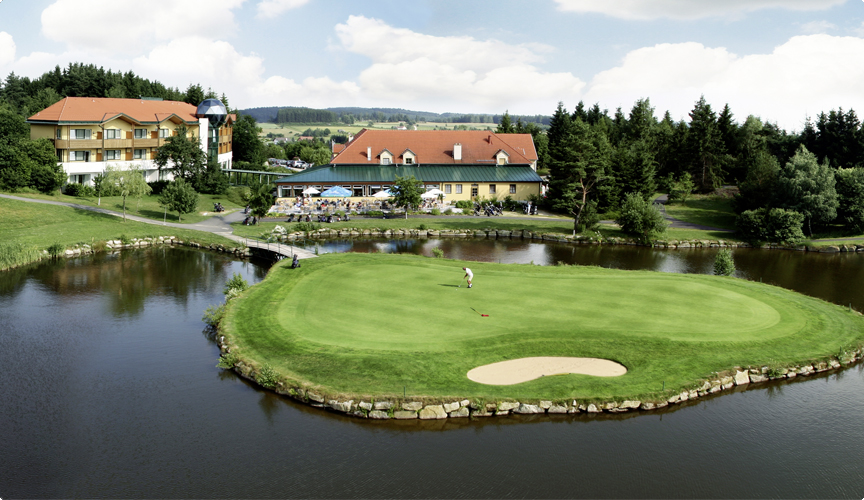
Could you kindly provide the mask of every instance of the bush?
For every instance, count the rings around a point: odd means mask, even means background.
[[[460,200],[455,203],[455,207],[457,208],[466,209],[470,210],[473,209],[473,203],[469,200]]]
[[[58,242],[56,242],[49,246],[47,250],[49,254],[54,258],[58,258],[65,250],[65,246]]]
[[[418,230],[422,231],[427,230],[427,226],[425,224],[421,224],[418,226]]]
[[[600,215],[597,210],[597,202],[592,200],[588,202],[582,211],[579,221],[579,224],[577,230],[580,233],[597,231],[599,226],[600,219]]]
[[[716,255],[714,263],[714,274],[720,276],[731,276],[735,271],[735,266],[731,250],[727,249],[721,249]]]
[[[161,181],[148,182],[148,184],[151,188],[151,195],[158,195],[162,193],[162,192],[169,183],[169,181],[165,180],[159,180]]]
[[[441,211],[437,208],[433,208],[430,213],[432,215],[441,215]]]
[[[66,184],[63,188],[63,193],[69,196],[73,196],[78,197],[83,185],[76,183]]]
[[[366,216],[371,217],[383,217],[384,215],[383,211],[374,210],[370,210],[365,213]]]
[[[225,197],[231,202],[239,206],[244,206],[248,204],[249,191],[248,188],[241,186],[229,187]]]
[[[453,210],[451,208],[447,208],[443,213],[444,215],[448,215],[448,216],[453,214]]]
[[[437,247],[432,249],[432,253],[435,258],[443,258],[444,256],[444,251]]]
[[[225,303],[220,305],[212,305],[207,308],[204,313],[202,319],[206,324],[214,328],[218,327],[222,320],[224,316],[225,312]]]
[[[657,235],[664,232],[667,224],[658,207],[647,201],[638,193],[627,193],[620,209],[618,217],[616,221],[621,227],[622,231],[638,238],[643,242],[647,242]]]
[[[230,353],[225,353],[221,356],[219,361],[216,366],[220,368],[227,369],[233,369],[239,360],[237,355],[229,352]]]
[[[223,289],[223,293],[227,295],[232,290],[237,290],[241,292],[249,288],[249,284],[241,275],[237,273],[233,273],[232,278],[227,281]]]
[[[311,232],[316,231],[321,228],[320,224],[312,222],[307,222],[298,222],[295,226],[295,232],[303,232],[307,234]]]
[[[264,387],[269,389],[273,389],[276,385],[277,379],[277,374],[269,364],[265,364],[261,369],[259,369],[255,376],[255,379],[258,384]]]
[[[743,211],[736,219],[736,228],[739,235],[744,240],[754,244],[761,242],[775,242],[793,244],[800,242],[805,238],[802,230],[804,215],[792,210],[781,209],[777,208],[771,209],[761,208],[763,209]]]

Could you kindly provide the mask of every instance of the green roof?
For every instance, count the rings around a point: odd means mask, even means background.
[[[405,177],[412,175],[416,178],[428,183],[447,182],[462,182],[466,183],[479,182],[542,182],[542,180],[532,168],[524,165],[516,166],[458,166],[448,165],[400,166],[335,166],[327,165],[306,170],[300,173],[278,179],[276,183],[309,184],[345,184],[358,182],[367,183],[389,183],[394,181],[396,176]]]

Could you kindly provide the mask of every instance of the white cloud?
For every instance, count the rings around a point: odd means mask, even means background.
[[[683,19],[695,19],[719,16],[735,16],[762,9],[775,8],[804,11],[822,10],[845,3],[847,0],[556,0],[559,10],[583,13],[597,13],[616,18],[642,20],[662,18]]]
[[[836,25],[827,21],[823,20],[821,21],[812,21],[801,25],[801,32],[804,34],[818,34],[825,33],[829,31],[838,29]]]
[[[769,54],[739,56],[721,48],[709,48],[697,43],[663,44],[636,50],[626,55],[620,66],[597,74],[590,83],[584,97],[586,102],[598,102],[611,107],[619,105],[627,109],[639,98],[649,97],[659,114],[668,109],[676,119],[685,118],[700,95],[704,94],[708,102],[718,109],[728,102],[734,113],[753,114],[778,123],[789,130],[801,128],[805,116],[839,107],[864,109],[864,66],[848,64],[864,53],[864,39],[823,35],[795,36]]]
[[[412,106],[440,110],[445,103],[452,108],[468,106],[475,111],[501,112],[509,107],[511,112],[519,112],[519,107],[537,109],[536,103],[542,103],[543,107],[552,109],[558,100],[577,96],[585,83],[569,73],[547,73],[540,70],[533,64],[543,62],[543,53],[552,51],[549,47],[541,45],[514,45],[495,40],[479,40],[466,36],[441,37],[422,34],[406,29],[392,27],[381,21],[360,16],[350,16],[347,22],[336,26],[337,35],[345,50],[368,57],[373,63],[359,74],[358,81],[366,98],[380,102],[412,102]]]
[[[309,0],[264,0],[258,3],[257,8],[258,11],[257,18],[271,18],[276,17],[286,11],[300,7],[308,3]]]
[[[16,47],[13,36],[6,32],[0,32],[0,69],[12,64],[15,59]]]
[[[224,37],[235,29],[233,10],[241,6],[246,0],[148,0],[143,3],[124,0],[57,0],[41,13],[42,32],[49,39],[65,43],[72,49],[80,48],[103,53],[116,53],[139,54],[145,52],[153,42],[161,42],[184,36],[197,36],[215,39]]]

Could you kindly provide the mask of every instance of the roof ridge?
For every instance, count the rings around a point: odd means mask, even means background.
[[[518,150],[507,142],[504,139],[500,138],[498,134],[493,132],[492,134],[495,138],[499,140],[505,145],[512,150],[518,154],[524,159],[530,163],[530,161],[524,153],[520,154]],[[533,142],[533,136],[532,138],[532,144]]]

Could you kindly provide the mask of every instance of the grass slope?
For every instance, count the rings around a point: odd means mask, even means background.
[[[331,395],[396,396],[404,391],[415,397],[441,398],[450,397],[541,399],[659,398],[663,384],[671,391],[735,366],[780,365],[833,355],[862,339],[864,318],[837,306],[773,286],[720,277],[611,270],[591,267],[551,267],[474,263],[400,255],[346,254],[307,260],[299,271],[281,264],[274,267],[265,280],[231,303],[223,327],[241,359],[258,365],[269,364],[286,379],[315,387]],[[489,386],[467,380],[466,371],[483,364],[530,356],[579,356],[611,359],[627,366],[628,374],[613,379],[580,375],[558,375],[511,386]],[[475,288],[457,288],[465,264],[475,271]]]

